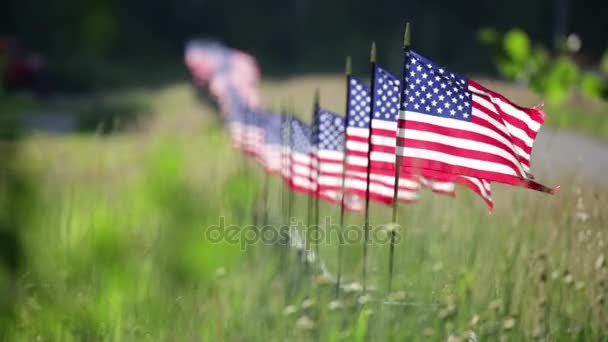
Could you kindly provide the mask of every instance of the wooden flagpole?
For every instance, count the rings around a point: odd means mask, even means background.
[[[337,276],[335,292],[336,298],[339,298],[341,282],[342,266],[342,259],[344,239],[344,228],[345,206],[345,192],[344,194],[347,162],[346,130],[348,129],[349,112],[350,82],[350,78],[352,71],[351,57],[349,55],[346,59],[345,73],[346,77],[346,91],[345,108],[344,131],[343,154],[342,174],[341,195],[340,216],[340,220],[339,224],[340,230],[338,234],[338,253],[337,260],[338,264],[337,269]]]
[[[371,79],[370,84],[370,102],[369,113],[368,113],[370,125],[368,140],[367,168],[366,175],[366,190],[364,222],[364,234],[363,257],[363,270],[362,281],[363,291],[365,292],[367,288],[367,267],[369,236],[370,227],[369,220],[370,187],[370,173],[371,139],[371,123],[373,115],[373,95],[375,91],[374,84],[376,69],[376,46],[375,42],[372,42],[370,54]]]
[[[397,221],[398,197],[400,172],[402,160],[395,151],[395,173],[394,190],[392,208],[392,222],[390,226],[390,239],[389,262],[388,294],[390,294],[392,288],[392,284],[394,265],[394,251],[396,235],[396,230],[398,226]],[[410,24],[409,21],[406,25],[404,36],[404,44],[403,46],[404,52],[405,57],[411,46],[411,39]],[[403,77],[399,95],[404,96],[404,90],[406,89],[407,85],[405,81],[405,77]],[[404,65],[403,73],[407,72]]]

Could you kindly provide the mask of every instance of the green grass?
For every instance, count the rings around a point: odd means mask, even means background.
[[[418,205],[400,205],[401,241],[396,248],[396,271],[393,294],[386,295],[388,245],[378,243],[370,245],[369,284],[376,289],[365,295],[358,291],[343,291],[336,303],[332,284],[319,275],[317,267],[305,267],[295,250],[274,245],[254,244],[242,250],[240,243],[211,242],[205,233],[223,217],[229,225],[252,225],[263,176],[258,166],[237,154],[209,109],[197,104],[188,85],[177,85],[153,91],[139,90],[119,96],[137,96],[153,113],[127,132],[108,135],[29,136],[21,142],[15,164],[29,176],[31,196],[25,203],[19,232],[24,246],[21,265],[14,280],[0,274],[3,302],[12,302],[8,313],[2,316],[0,338],[8,341],[31,340],[244,340],[447,340],[449,336],[462,337],[473,331],[480,341],[509,340],[605,340],[608,336],[605,298],[608,288],[608,271],[605,260],[607,238],[605,228],[607,201],[605,189],[582,184],[579,191],[565,178],[561,192],[552,197],[506,186],[495,186],[496,212],[488,214],[482,201],[460,188],[456,200],[427,193]],[[340,82],[334,78],[308,78],[264,84],[268,102],[291,96],[299,113],[307,113],[309,99],[295,95],[311,93],[315,84],[321,84],[324,104],[340,111]],[[361,242],[352,242],[344,247],[344,283],[361,282]],[[269,220],[276,227],[285,224],[280,179],[271,179]],[[337,270],[337,238],[320,245],[321,257],[332,274]],[[371,221],[382,238],[382,225],[389,221],[390,208],[374,204]],[[306,224],[306,196],[295,194],[294,216]],[[320,215],[337,222],[339,212],[336,207],[322,202]],[[362,217],[348,214],[348,223],[360,227]]]

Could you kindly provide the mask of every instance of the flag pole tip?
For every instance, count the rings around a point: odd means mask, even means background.
[[[370,62],[375,63],[376,61],[376,45],[375,41],[373,41],[371,46],[370,61]]]
[[[319,88],[315,88],[314,98],[315,104],[317,104],[318,105],[320,101],[320,90]]]
[[[351,56],[347,56],[346,61],[345,72],[347,76],[350,76],[352,72],[352,65]]]
[[[404,47],[410,47],[411,45],[411,32],[410,23],[408,22],[406,22],[404,37]]]

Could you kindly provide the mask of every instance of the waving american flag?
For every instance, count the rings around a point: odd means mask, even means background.
[[[291,118],[290,123],[289,149],[290,157],[290,169],[289,184],[292,189],[296,191],[312,194],[316,194],[316,172],[312,155],[312,128],[297,118]]]
[[[281,171],[282,155],[282,129],[281,125],[282,121],[282,117],[278,114],[271,113],[266,114],[266,118],[263,122],[264,126],[264,142],[262,146],[261,155],[262,164],[263,164],[267,172],[274,173]]]
[[[553,192],[557,189],[550,189],[534,181],[530,169],[530,158],[535,137],[544,120],[544,114],[541,108],[525,108],[514,104],[503,96],[437,65],[413,51],[405,51],[403,80],[406,85],[401,101],[399,124],[398,154],[403,157],[403,165],[426,174],[437,172],[460,175],[526,187],[545,192]]]
[[[388,181],[394,181],[396,155],[398,123],[398,116],[400,105],[400,83],[397,77],[381,67],[376,66],[374,85],[375,92],[372,104],[372,139],[370,159],[371,163],[370,169],[373,174],[382,175]],[[485,180],[439,172],[428,172],[422,175],[416,169],[402,166],[400,172],[400,184],[405,183],[401,186],[412,186],[416,182],[438,193],[454,194],[454,183],[458,183],[468,187],[481,196],[491,210],[493,206],[490,183]]]
[[[369,149],[370,120],[369,111],[371,98],[369,87],[363,82],[349,75],[348,105],[346,139],[347,160],[346,168],[345,191],[365,196],[367,185],[367,172]],[[394,170],[393,176],[374,173],[370,169],[369,190],[370,199],[387,203],[392,203],[394,183]],[[413,201],[417,199],[417,183],[412,186],[404,181],[399,184],[399,199],[405,201]]]
[[[313,156],[315,160],[315,166],[318,176],[317,180],[318,184],[318,196],[333,203],[341,203],[342,190],[344,154],[345,126],[345,117],[320,108],[316,115],[314,135],[313,140],[314,144],[313,151]],[[344,203],[345,209],[352,211],[359,211],[363,209],[363,205],[359,196],[352,194],[347,194]]]

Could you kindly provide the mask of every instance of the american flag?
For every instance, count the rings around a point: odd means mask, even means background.
[[[314,146],[312,151],[312,155],[315,161],[315,169],[318,174],[317,182],[318,186],[318,196],[333,203],[341,203],[343,174],[345,127],[345,121],[344,117],[323,109],[319,109],[315,117],[313,142]],[[359,211],[363,209],[363,206],[359,196],[352,194],[347,194],[344,203],[345,209],[353,211]]]
[[[381,67],[376,66],[372,115],[372,139],[370,159],[371,160],[370,173],[382,175],[394,183],[394,177],[397,145],[398,117],[400,105],[400,83],[397,77]],[[434,192],[454,195],[455,182],[471,188],[476,193],[480,195],[491,209],[493,208],[490,183],[484,180],[469,178],[438,172],[426,173],[422,175],[415,169],[408,167],[402,167],[400,171],[400,184],[403,178],[409,183],[417,182],[424,186],[428,187]]]
[[[371,98],[369,87],[363,82],[354,77],[349,76],[348,81],[348,113],[346,135],[346,151],[347,155],[345,187],[345,192],[357,194],[361,196],[366,196],[368,159],[369,147],[370,121],[369,111]],[[370,173],[369,191],[370,199],[387,203],[391,203],[393,198],[394,178],[394,173],[393,177]],[[413,191],[408,183],[402,180],[400,184],[399,199],[405,201],[413,201],[418,198],[417,189]],[[417,188],[417,183],[413,185]]]
[[[234,147],[239,149],[243,149],[245,144],[246,138],[246,129],[245,131],[246,123],[246,118],[247,110],[235,91],[231,91],[227,97],[229,110],[229,125],[230,133],[232,141]]]
[[[288,114],[282,114],[281,117],[281,138],[282,142],[281,165],[281,175],[284,181],[288,183],[291,176],[291,168],[290,129],[292,116]]]
[[[262,163],[268,173],[275,173],[281,171],[282,161],[282,125],[282,116],[271,113],[266,115],[266,119],[264,121],[264,141],[261,153],[261,157]]]
[[[245,113],[244,128],[245,132],[244,136],[245,140],[243,144],[243,149],[245,153],[256,158],[261,162],[262,150],[264,142],[264,128],[266,115],[256,111],[248,110]]]
[[[405,51],[403,79],[406,85],[402,98],[400,110],[397,154],[403,157],[403,166],[418,170],[423,174],[438,172],[461,175],[526,187],[545,192],[553,192],[558,189],[550,189],[534,181],[530,169],[530,158],[534,140],[544,120],[544,114],[541,108],[525,108],[514,104],[503,96],[437,65],[413,51]]]
[[[314,166],[312,154],[312,128],[297,118],[292,118],[290,124],[290,134],[289,138],[290,156],[290,168],[289,185],[293,190],[310,194],[316,194],[316,173]]]

